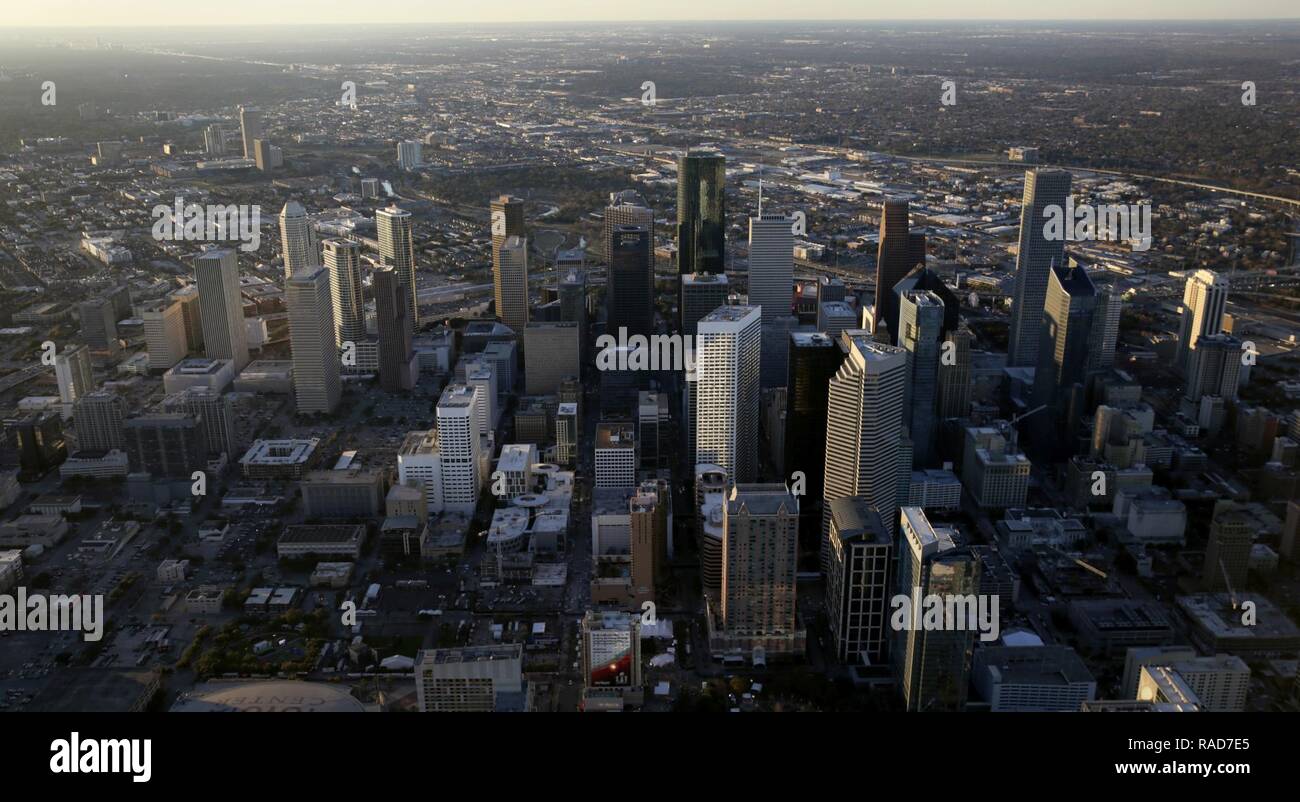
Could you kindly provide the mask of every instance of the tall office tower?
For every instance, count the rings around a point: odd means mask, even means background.
[[[1012,312],[1008,344],[1008,366],[1037,367],[1041,335],[1042,317],[1051,269],[1055,265],[1065,265],[1064,233],[1060,239],[1048,240],[1045,235],[1048,206],[1056,205],[1064,209],[1070,190],[1071,174],[1060,170],[1031,170],[1026,172],[1023,198]]]
[[[209,358],[231,360],[236,372],[242,371],[250,361],[240,288],[236,251],[229,249],[212,249],[197,255],[193,261],[198,289],[205,355]]]
[[[405,140],[397,143],[397,160],[399,168],[405,171],[411,171],[422,165],[422,146],[419,141]]]
[[[793,218],[778,214],[763,214],[760,209],[759,216],[749,218],[749,303],[761,307],[763,320],[791,316],[793,294]]]
[[[597,427],[593,458],[595,487],[601,489],[621,489],[635,486],[638,460],[634,425],[629,422],[601,422]]]
[[[290,200],[283,206],[279,218],[285,279],[289,279],[300,270],[321,265],[316,233],[312,224],[301,204],[294,200]]]
[[[130,289],[128,285],[121,285],[105,292],[102,298],[113,305],[113,321],[129,318],[132,314],[133,307]]]
[[[725,272],[725,158],[721,153],[699,149],[692,149],[679,157],[677,206],[678,274],[707,273],[721,274]]]
[[[760,381],[763,390],[785,387],[788,376],[789,343],[791,335],[799,326],[797,317],[790,315],[782,317],[764,318],[762,322],[762,373]]]
[[[952,289],[946,284],[938,273],[925,267],[916,267],[895,285],[893,292],[901,309],[901,298],[909,292],[918,291],[929,291],[937,295],[942,302],[944,310],[943,329],[945,333],[957,330],[960,325],[960,300]]]
[[[141,308],[140,313],[144,330],[150,370],[168,370],[187,355],[187,346],[184,316],[182,305],[170,297],[149,303]]]
[[[663,446],[665,442],[663,428],[668,422],[669,418],[666,394],[654,391],[640,391],[637,406],[637,419],[636,440],[638,448],[639,467],[646,470],[653,470],[657,469],[664,454]]]
[[[83,341],[93,348],[114,350],[118,347],[117,322],[116,310],[112,302],[102,298],[81,302],[78,306],[81,324],[81,334]]]
[[[1217,501],[1214,507],[1202,574],[1203,587],[1208,591],[1227,590],[1239,593],[1245,589],[1256,524],[1231,501]]]
[[[571,268],[559,283],[558,292],[560,304],[560,321],[578,324],[581,339],[585,341],[587,329],[587,278],[585,270],[577,268]]]
[[[1222,326],[1229,290],[1229,280],[1210,270],[1201,269],[1194,272],[1186,280],[1183,299],[1182,312],[1179,329],[1176,362],[1178,369],[1185,372],[1189,369],[1190,357],[1200,337],[1219,334],[1223,330]]]
[[[1113,281],[1108,284],[1097,286],[1097,298],[1088,352],[1088,362],[1087,366],[1089,371],[1101,371],[1111,369],[1114,365],[1123,305],[1123,298],[1118,281]]]
[[[450,384],[444,390],[436,406],[436,418],[443,508],[447,511],[469,515],[474,515],[483,481],[481,466],[481,443],[476,408],[482,391],[464,384]]]
[[[194,416],[177,413],[160,413],[127,419],[124,425],[124,443],[132,473],[148,473],[156,477],[189,480],[193,471],[206,469],[208,450],[205,428]]]
[[[695,464],[714,464],[726,470],[729,484],[750,483],[757,477],[761,355],[761,313],[757,306],[725,306],[715,310],[700,320],[696,340],[696,386]]]
[[[1223,398],[1225,402],[1237,399],[1243,352],[1241,340],[1229,334],[1215,334],[1198,337],[1196,347],[1189,356],[1184,396],[1190,401],[1198,404],[1203,396],[1215,396]]]
[[[641,195],[634,190],[626,190],[609,194],[609,205],[605,208],[602,229],[602,240],[603,252],[607,263],[611,263],[613,250],[613,237],[620,226],[643,227],[648,234],[648,247],[651,272],[653,276],[654,228],[654,213]]]
[[[265,138],[262,120],[262,115],[259,109],[250,107],[239,106],[239,116],[243,149],[243,157],[247,159],[255,157],[254,142]]]
[[[95,388],[89,350],[84,344],[70,347],[65,347],[64,351],[55,355],[55,373],[59,391],[60,401],[65,405],[72,405]]]
[[[907,376],[907,352],[900,348],[875,342],[864,330],[844,332],[842,341],[847,352],[844,361],[828,383],[828,407],[825,449],[825,471],[820,554],[823,573],[828,570],[830,557],[829,540],[830,502],[838,498],[861,496],[879,511],[882,520],[889,528],[897,513],[898,473],[898,446],[903,437],[903,406]]]
[[[529,321],[529,293],[527,247],[526,240],[519,236],[509,236],[503,243],[495,258],[494,273],[495,304],[497,317],[506,325],[518,332],[522,332]]]
[[[527,241],[524,211],[524,203],[521,199],[506,195],[501,195],[490,201],[492,249],[494,263],[507,238],[516,236]]]
[[[299,413],[333,413],[341,399],[340,362],[336,345],[329,272],[320,265],[297,271],[288,281],[286,287],[296,408]]]
[[[921,623],[920,610],[913,610],[915,618],[896,635],[896,650],[892,660],[907,712],[961,711],[966,701],[975,630],[949,627],[930,628]],[[932,528],[921,507],[906,507],[901,510],[897,593],[909,596],[914,607],[931,594],[945,597],[973,595],[979,592],[980,559],[968,549],[955,544],[952,531]]]
[[[201,307],[197,284],[190,284],[169,294],[167,298],[180,304],[185,334],[186,354],[192,354],[204,352],[203,330],[201,316]]]
[[[940,351],[938,411],[939,421],[955,417],[965,417],[970,413],[972,381],[971,374],[971,347],[974,337],[970,329],[963,328],[947,333]],[[947,362],[943,356],[945,349],[952,355]]]
[[[898,345],[907,352],[908,366],[908,379],[905,386],[904,407],[904,419],[909,432],[913,450],[911,464],[905,467],[910,477],[911,468],[931,468],[935,459],[938,428],[938,385],[941,360],[941,341],[944,325],[944,304],[937,294],[929,291],[913,291],[902,298],[899,316]]]
[[[253,141],[255,164],[258,170],[267,171],[283,167],[283,154],[281,149],[266,139],[260,138]]]
[[[409,304],[404,303],[408,294],[398,271],[390,268],[381,268],[373,272],[373,285],[376,301],[376,314],[379,330],[380,384],[387,393],[411,389],[414,385],[414,374],[411,369],[414,356],[412,345],[412,329]]]
[[[879,232],[876,279],[875,307],[878,318],[884,320],[888,326],[892,343],[897,344],[899,304],[894,292],[895,285],[919,265],[925,265],[926,240],[923,233],[911,233],[909,229],[909,203],[906,199],[891,198],[884,201]]]
[[[798,498],[784,484],[737,484],[731,491],[724,509],[721,604],[721,628],[729,638],[746,640],[770,653],[780,649],[768,649],[770,641],[793,638],[797,630],[795,581],[797,569]]]
[[[365,315],[361,276],[359,244],[349,240],[330,238],[323,241],[323,262],[330,275],[332,305],[338,345],[344,342],[359,343],[366,339]]]
[[[569,322],[529,323],[523,330],[525,354],[525,392],[529,395],[554,395],[565,377],[578,375],[580,368],[580,338],[577,325]]]
[[[1042,341],[1039,347],[1039,364],[1035,373],[1035,402],[1055,406],[1058,414],[1064,414],[1069,387],[1085,383],[1090,359],[1089,349],[1093,339],[1093,328],[1097,297],[1095,287],[1083,268],[1054,265],[1049,272],[1049,283],[1043,311]]]
[[[682,335],[696,336],[698,332],[698,321],[718,307],[726,305],[730,291],[729,282],[725,274],[688,274],[679,276],[680,288],[680,330]]]
[[[182,413],[200,420],[203,426],[210,457],[226,454],[228,460],[233,461],[242,451],[237,440],[235,424],[236,413],[232,397],[205,387],[190,387],[180,392],[167,396],[162,403],[163,412]]]
[[[83,452],[122,449],[124,441],[123,428],[125,417],[125,405],[121,397],[111,391],[95,391],[87,394],[79,399],[74,406],[73,420],[79,448]]]
[[[445,649],[421,650],[417,653],[415,671],[418,709],[422,712],[527,712],[527,682],[522,678],[523,644],[517,644],[480,646]]]
[[[67,455],[62,420],[59,415],[49,411],[41,411],[27,414],[17,419],[5,420],[5,429],[8,441],[14,445],[18,455],[19,466],[22,473],[38,478],[63,461]]]
[[[477,410],[480,434],[486,435],[494,431],[501,411],[498,391],[498,370],[489,362],[482,358],[473,360],[463,360],[464,374],[463,383],[480,390],[480,397]]]
[[[578,431],[580,423],[578,413],[578,405],[574,402],[563,402],[558,405],[555,421],[556,431],[556,460],[561,466],[570,467],[574,465],[578,450]]]
[[[859,318],[853,307],[843,301],[831,301],[819,304],[816,325],[817,329],[838,340],[842,331],[857,329]]]
[[[643,482],[629,501],[632,600],[637,609],[645,601],[655,601],[657,585],[665,578],[668,561],[668,523],[671,492],[665,480]]]
[[[876,510],[858,496],[832,500],[830,519],[830,569],[827,576],[826,607],[837,659],[846,664],[882,665],[889,648],[890,584],[890,569],[893,558],[892,537]]]
[[[419,329],[419,319],[416,289],[415,260],[413,241],[413,221],[410,213],[393,205],[377,211],[375,216],[380,255],[386,264],[392,267],[404,289],[403,297],[408,309],[406,317],[412,332]]]
[[[783,476],[788,479],[797,471],[804,474],[806,501],[803,510],[806,518],[814,511],[820,512],[823,496],[825,465],[829,382],[839,369],[846,353],[834,339],[822,333],[792,332],[789,336],[787,399],[784,440],[786,444]],[[820,515],[814,519],[820,533]]]
[[[628,336],[640,334],[648,337],[655,332],[654,285],[652,247],[649,230],[641,226],[619,225],[609,230],[609,250],[606,296],[606,331],[617,336],[618,329],[626,327]]]
[[[640,617],[623,612],[609,612],[588,610],[581,621],[582,643],[582,669],[586,688],[608,688],[623,691],[641,691],[642,684]]]
[[[216,123],[207,125],[204,131],[204,139],[205,153],[214,156],[221,156],[225,155],[226,149],[226,130],[222,124]]]

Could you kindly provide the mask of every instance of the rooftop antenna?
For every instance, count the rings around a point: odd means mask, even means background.
[[[759,168],[758,191],[758,217],[762,219],[762,202],[763,198],[762,191],[762,165],[761,163]]]

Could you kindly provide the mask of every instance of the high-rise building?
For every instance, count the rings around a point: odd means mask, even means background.
[[[601,489],[622,489],[634,487],[636,483],[636,473],[638,465],[637,448],[634,426],[628,422],[603,422],[597,427],[594,448],[594,471],[595,487]]]
[[[443,510],[468,515],[474,515],[483,481],[481,458],[482,450],[476,409],[480,402],[481,390],[462,384],[450,384],[444,390],[436,406],[436,415]]]
[[[528,323],[529,313],[528,261],[526,240],[520,236],[510,236],[505,239],[494,258],[494,295],[497,317],[506,325],[518,332],[522,332]]]
[[[602,240],[603,250],[607,263],[612,263],[613,255],[613,238],[618,228],[622,226],[642,227],[648,234],[648,250],[653,283],[654,221],[654,213],[640,194],[633,190],[625,190],[620,192],[610,194],[609,205],[605,208],[602,229]]]
[[[55,356],[55,373],[59,391],[60,401],[65,405],[71,405],[95,388],[89,350],[85,345],[69,346]]]
[[[415,259],[413,239],[413,222],[411,214],[394,205],[377,211],[375,216],[380,255],[386,264],[392,267],[404,289],[403,297],[408,309],[406,317],[412,332],[419,329],[419,320],[415,272]]]
[[[144,330],[150,370],[168,370],[187,355],[188,351],[184,315],[181,303],[169,297],[150,303],[141,308],[140,313]]]
[[[581,338],[585,343],[587,328],[587,278],[585,270],[578,268],[571,268],[560,281],[558,291],[560,306],[560,320],[577,324]]]
[[[1245,590],[1256,524],[1231,501],[1218,501],[1215,506],[1212,518],[1202,574],[1203,587],[1208,591],[1229,590],[1239,592]]]
[[[1084,268],[1056,264],[1049,271],[1049,282],[1044,306],[1038,366],[1035,375],[1035,402],[1056,407],[1058,415],[1067,411],[1060,408],[1068,398],[1068,387],[1085,384],[1089,366],[1097,297],[1096,289]],[[1051,424],[1051,415],[1044,419]]]
[[[41,411],[27,414],[15,420],[5,420],[7,440],[15,445],[21,472],[29,476],[39,477],[64,460],[68,456],[61,417],[51,411]]]
[[[587,688],[609,688],[624,691],[641,690],[642,683],[640,617],[621,612],[589,611],[582,618],[582,665],[584,682]]]
[[[338,345],[345,342],[360,343],[366,336],[364,302],[362,291],[359,244],[349,240],[330,238],[323,242],[323,262],[330,274],[331,286],[331,297]]]
[[[414,385],[415,375],[412,366],[415,359],[412,347],[412,328],[409,305],[405,303],[408,293],[397,269],[384,268],[373,271],[373,285],[376,301],[376,314],[378,325],[381,387],[388,393],[411,389]]]
[[[124,441],[123,430],[125,415],[125,405],[121,397],[110,391],[95,391],[82,396],[74,406],[73,418],[79,449],[84,452],[122,450]]]
[[[180,413],[158,413],[128,419],[124,425],[124,443],[132,473],[149,473],[156,478],[190,479],[193,471],[206,469],[209,449],[205,429],[199,420],[192,416]]]
[[[1196,348],[1189,353],[1184,394],[1185,398],[1198,405],[1203,397],[1210,396],[1222,398],[1227,403],[1237,398],[1242,366],[1242,340],[1227,334],[1215,334],[1198,337]]]
[[[1188,372],[1191,355],[1197,346],[1197,342],[1200,337],[1220,334],[1223,329],[1223,321],[1229,290],[1228,277],[1221,276],[1210,270],[1202,269],[1194,272],[1186,279],[1179,330],[1176,363],[1179,370]]]
[[[882,665],[889,651],[890,570],[893,559],[892,536],[876,511],[861,496],[834,499],[830,504],[830,556],[826,596],[827,613],[837,659],[846,664]]]
[[[162,407],[164,412],[185,414],[201,421],[204,428],[209,457],[225,454],[228,460],[233,460],[243,452],[237,440],[235,423],[236,411],[231,397],[205,387],[192,387],[164,398]]]
[[[578,449],[578,433],[580,422],[578,415],[578,404],[574,402],[563,402],[558,405],[555,421],[556,431],[555,437],[556,443],[556,462],[562,466],[570,467],[574,465]]]
[[[906,294],[901,300],[897,336],[898,345],[907,352],[908,372],[904,402],[905,420],[913,447],[913,462],[907,469],[930,467],[935,459],[938,424],[938,385],[944,317],[944,304],[937,294],[929,291],[914,291]]]
[[[93,348],[100,349],[117,350],[118,344],[116,306],[105,297],[81,302],[78,307],[81,323],[81,335],[84,342]]]
[[[229,249],[212,249],[204,252],[195,257],[193,262],[198,289],[205,354],[208,358],[230,360],[236,372],[241,371],[249,363],[249,352],[239,279],[236,251]]]
[[[320,265],[319,249],[315,230],[302,205],[294,200],[290,200],[283,207],[279,215],[279,219],[285,279],[289,280],[299,270]]]
[[[844,332],[842,340],[847,356],[828,383],[828,409],[826,420],[824,499],[821,535],[821,564],[824,573],[829,565],[830,502],[837,498],[862,497],[877,510],[888,528],[896,517],[899,474],[899,444],[903,438],[904,399],[907,376],[907,352],[900,348],[875,342],[864,330]]]
[[[781,214],[763,214],[760,209],[759,216],[749,218],[749,304],[761,307],[765,326],[769,319],[788,317],[792,314],[793,291],[793,219]]]
[[[1051,268],[1055,265],[1065,266],[1064,233],[1059,238],[1047,239],[1045,228],[1048,218],[1047,207],[1058,206],[1063,210],[1070,192],[1071,174],[1061,170],[1029,170],[1025,177],[1009,339],[1008,365],[1013,366],[1037,367],[1043,313]]]
[[[971,347],[974,337],[970,329],[962,328],[947,333],[941,348],[941,356],[939,368],[939,384],[938,417],[940,421],[955,417],[965,417],[970,413],[972,381],[971,372]],[[945,351],[953,356],[945,360],[942,355]]]
[[[645,601],[655,602],[656,586],[665,578],[668,565],[668,549],[671,490],[666,480],[643,482],[629,502],[632,602],[638,610]]]
[[[678,274],[709,273],[720,274],[725,272],[725,157],[719,152],[697,149],[691,149],[679,157],[677,206]]]
[[[730,484],[748,483],[757,477],[758,462],[761,338],[761,312],[755,306],[725,306],[715,310],[700,320],[696,340],[696,384],[695,464],[715,464],[726,470]]]
[[[737,484],[731,491],[724,509],[723,524],[722,586],[720,597],[720,626],[725,638],[751,654],[759,650],[768,655],[793,652],[798,637],[795,584],[797,568],[798,499],[784,484]]]
[[[966,703],[975,630],[948,626],[934,628],[920,624],[921,610],[913,610],[915,619],[897,632],[893,662],[906,709],[910,712],[961,711]],[[972,596],[979,591],[980,559],[967,548],[956,545],[951,530],[933,528],[920,507],[906,507],[901,510],[897,594],[908,596],[916,606],[928,596]]]
[[[643,226],[620,225],[610,228],[607,242],[609,247],[608,274],[606,289],[606,326],[608,332],[613,334],[625,327],[629,336],[639,334],[648,336],[654,333],[654,281],[652,247],[649,230]]]
[[[698,321],[718,307],[726,305],[730,289],[730,284],[725,274],[688,274],[679,276],[681,287],[680,310],[680,328],[682,335],[696,336],[698,332]]]
[[[523,329],[525,356],[525,392],[529,395],[553,395],[559,390],[560,384],[565,377],[578,375],[580,368],[580,339],[577,324],[569,322],[530,323]]]
[[[411,171],[422,165],[422,145],[419,141],[405,140],[397,143],[397,159],[399,168],[405,171]]]
[[[924,233],[910,233],[908,200],[901,198],[889,198],[884,201],[879,232],[876,280],[875,309],[878,317],[887,323],[893,344],[898,344],[898,300],[894,292],[895,285],[919,265],[925,265],[926,240]]]
[[[1123,306],[1123,297],[1118,280],[1096,286],[1097,298],[1088,352],[1088,371],[1103,371],[1114,367],[1116,349],[1118,344],[1119,330]]]
[[[812,500],[819,512],[823,498],[826,446],[829,382],[839,369],[846,353],[835,340],[822,333],[794,332],[789,335],[789,358],[784,442],[786,446],[783,475],[788,478],[796,472],[803,472],[805,484],[805,500]],[[803,511],[807,518],[813,505],[805,503]],[[815,523],[820,527],[820,516]]]
[[[180,304],[185,333],[186,354],[196,354],[204,351],[203,330],[201,318],[201,306],[197,284],[190,284],[169,294],[168,298]]]
[[[527,708],[528,686],[522,676],[523,644],[514,644],[427,650],[418,651],[415,668],[417,705],[421,712],[525,712]]]
[[[510,195],[502,195],[490,201],[492,256],[495,268],[498,255],[506,240],[511,236],[527,240],[523,201]]]
[[[255,151],[254,142],[265,138],[262,119],[262,114],[259,109],[245,106],[240,106],[238,110],[240,123],[241,136],[243,147],[243,158],[249,159],[255,158]]]
[[[293,369],[293,380],[297,412],[302,413],[333,413],[341,399],[340,363],[336,344],[329,271],[319,265],[298,270],[289,278],[286,287]]]

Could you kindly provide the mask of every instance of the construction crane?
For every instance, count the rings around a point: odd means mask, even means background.
[[[1048,407],[1046,403],[1019,415],[1013,417],[1009,423],[1009,435],[1008,440],[1010,453],[1017,453],[1018,433],[1016,426],[1020,421]]]
[[[1233,611],[1239,609],[1239,602],[1222,558],[1218,561],[1230,599]]]
[[[1072,556],[1056,546],[1048,546],[1055,552],[1069,559],[1077,565],[1098,576],[1103,580],[1108,578],[1108,574],[1100,569],[1088,563],[1081,558]]]

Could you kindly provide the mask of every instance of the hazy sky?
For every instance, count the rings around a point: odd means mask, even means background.
[[[483,0],[476,2],[437,0],[362,3],[355,0],[218,0],[214,2],[187,2],[183,0],[16,0],[5,4],[0,26],[66,26],[339,23],[436,23],[518,21],[613,21],[629,19],[680,20],[1019,19],[1034,20],[1057,19],[1103,20],[1126,19],[1190,20],[1207,19],[1295,18],[1300,15],[1296,0],[1073,0],[1065,3],[1039,0],[925,0],[906,2],[878,0],[660,0],[643,4],[586,0]]]

